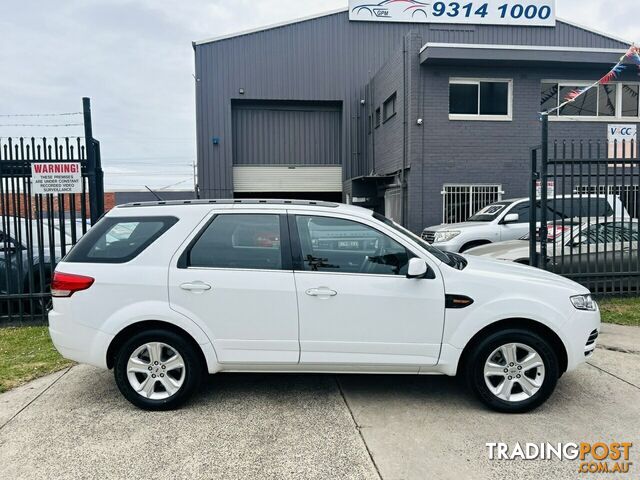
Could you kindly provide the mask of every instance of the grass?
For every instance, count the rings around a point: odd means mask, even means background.
[[[619,298],[603,299],[598,302],[601,310],[602,321],[606,323],[633,326],[640,326],[640,297],[635,297],[631,298]]]
[[[0,393],[16,387],[36,378],[49,374],[71,365],[71,362],[61,357],[52,344],[46,325],[36,327],[16,327],[0,328]]]

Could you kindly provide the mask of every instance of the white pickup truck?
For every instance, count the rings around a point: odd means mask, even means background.
[[[528,233],[531,207],[528,197],[497,202],[484,208],[464,222],[453,224],[443,224],[425,228],[421,236],[424,240],[441,250],[456,253],[461,253],[478,246],[502,241],[518,239]],[[548,199],[547,219],[551,221],[563,218],[613,217],[623,219],[629,219],[629,214],[618,197],[614,195],[582,196],[573,194]],[[536,202],[540,209],[540,200]]]

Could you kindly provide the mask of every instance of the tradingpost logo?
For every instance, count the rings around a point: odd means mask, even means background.
[[[616,442],[610,443],[600,442],[590,443],[586,442],[574,443],[529,443],[509,445],[501,442],[490,442],[486,444],[488,451],[489,460],[547,460],[578,461],[577,473],[629,473],[633,463],[629,461],[630,453],[633,443],[629,442]]]

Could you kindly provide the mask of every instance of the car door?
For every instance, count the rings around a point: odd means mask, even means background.
[[[435,262],[428,260],[433,278],[407,279],[406,275],[409,258],[416,256],[398,234],[375,223],[336,214],[315,213],[311,215],[303,214],[291,214],[289,218],[300,319],[301,364],[330,365],[366,365],[387,366],[392,369],[417,372],[419,365],[427,366],[437,364],[443,331],[445,300],[443,282]]]
[[[220,363],[267,364],[295,364],[299,362],[298,317],[296,295],[285,215],[281,211],[255,210],[231,210],[213,215],[205,226],[191,241],[175,265],[170,266],[169,283],[171,307],[202,325],[209,331]]]
[[[505,215],[514,214],[518,214],[519,218],[517,222],[509,223],[500,222],[500,240],[503,241],[519,239],[526,235],[529,231],[530,210],[531,210],[529,201],[525,201],[517,204],[507,211]]]

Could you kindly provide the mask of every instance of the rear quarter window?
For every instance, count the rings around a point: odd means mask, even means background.
[[[88,232],[70,252],[63,261],[72,263],[125,263],[134,259],[153,243],[179,220],[174,217],[106,217],[101,220],[92,228]]]

